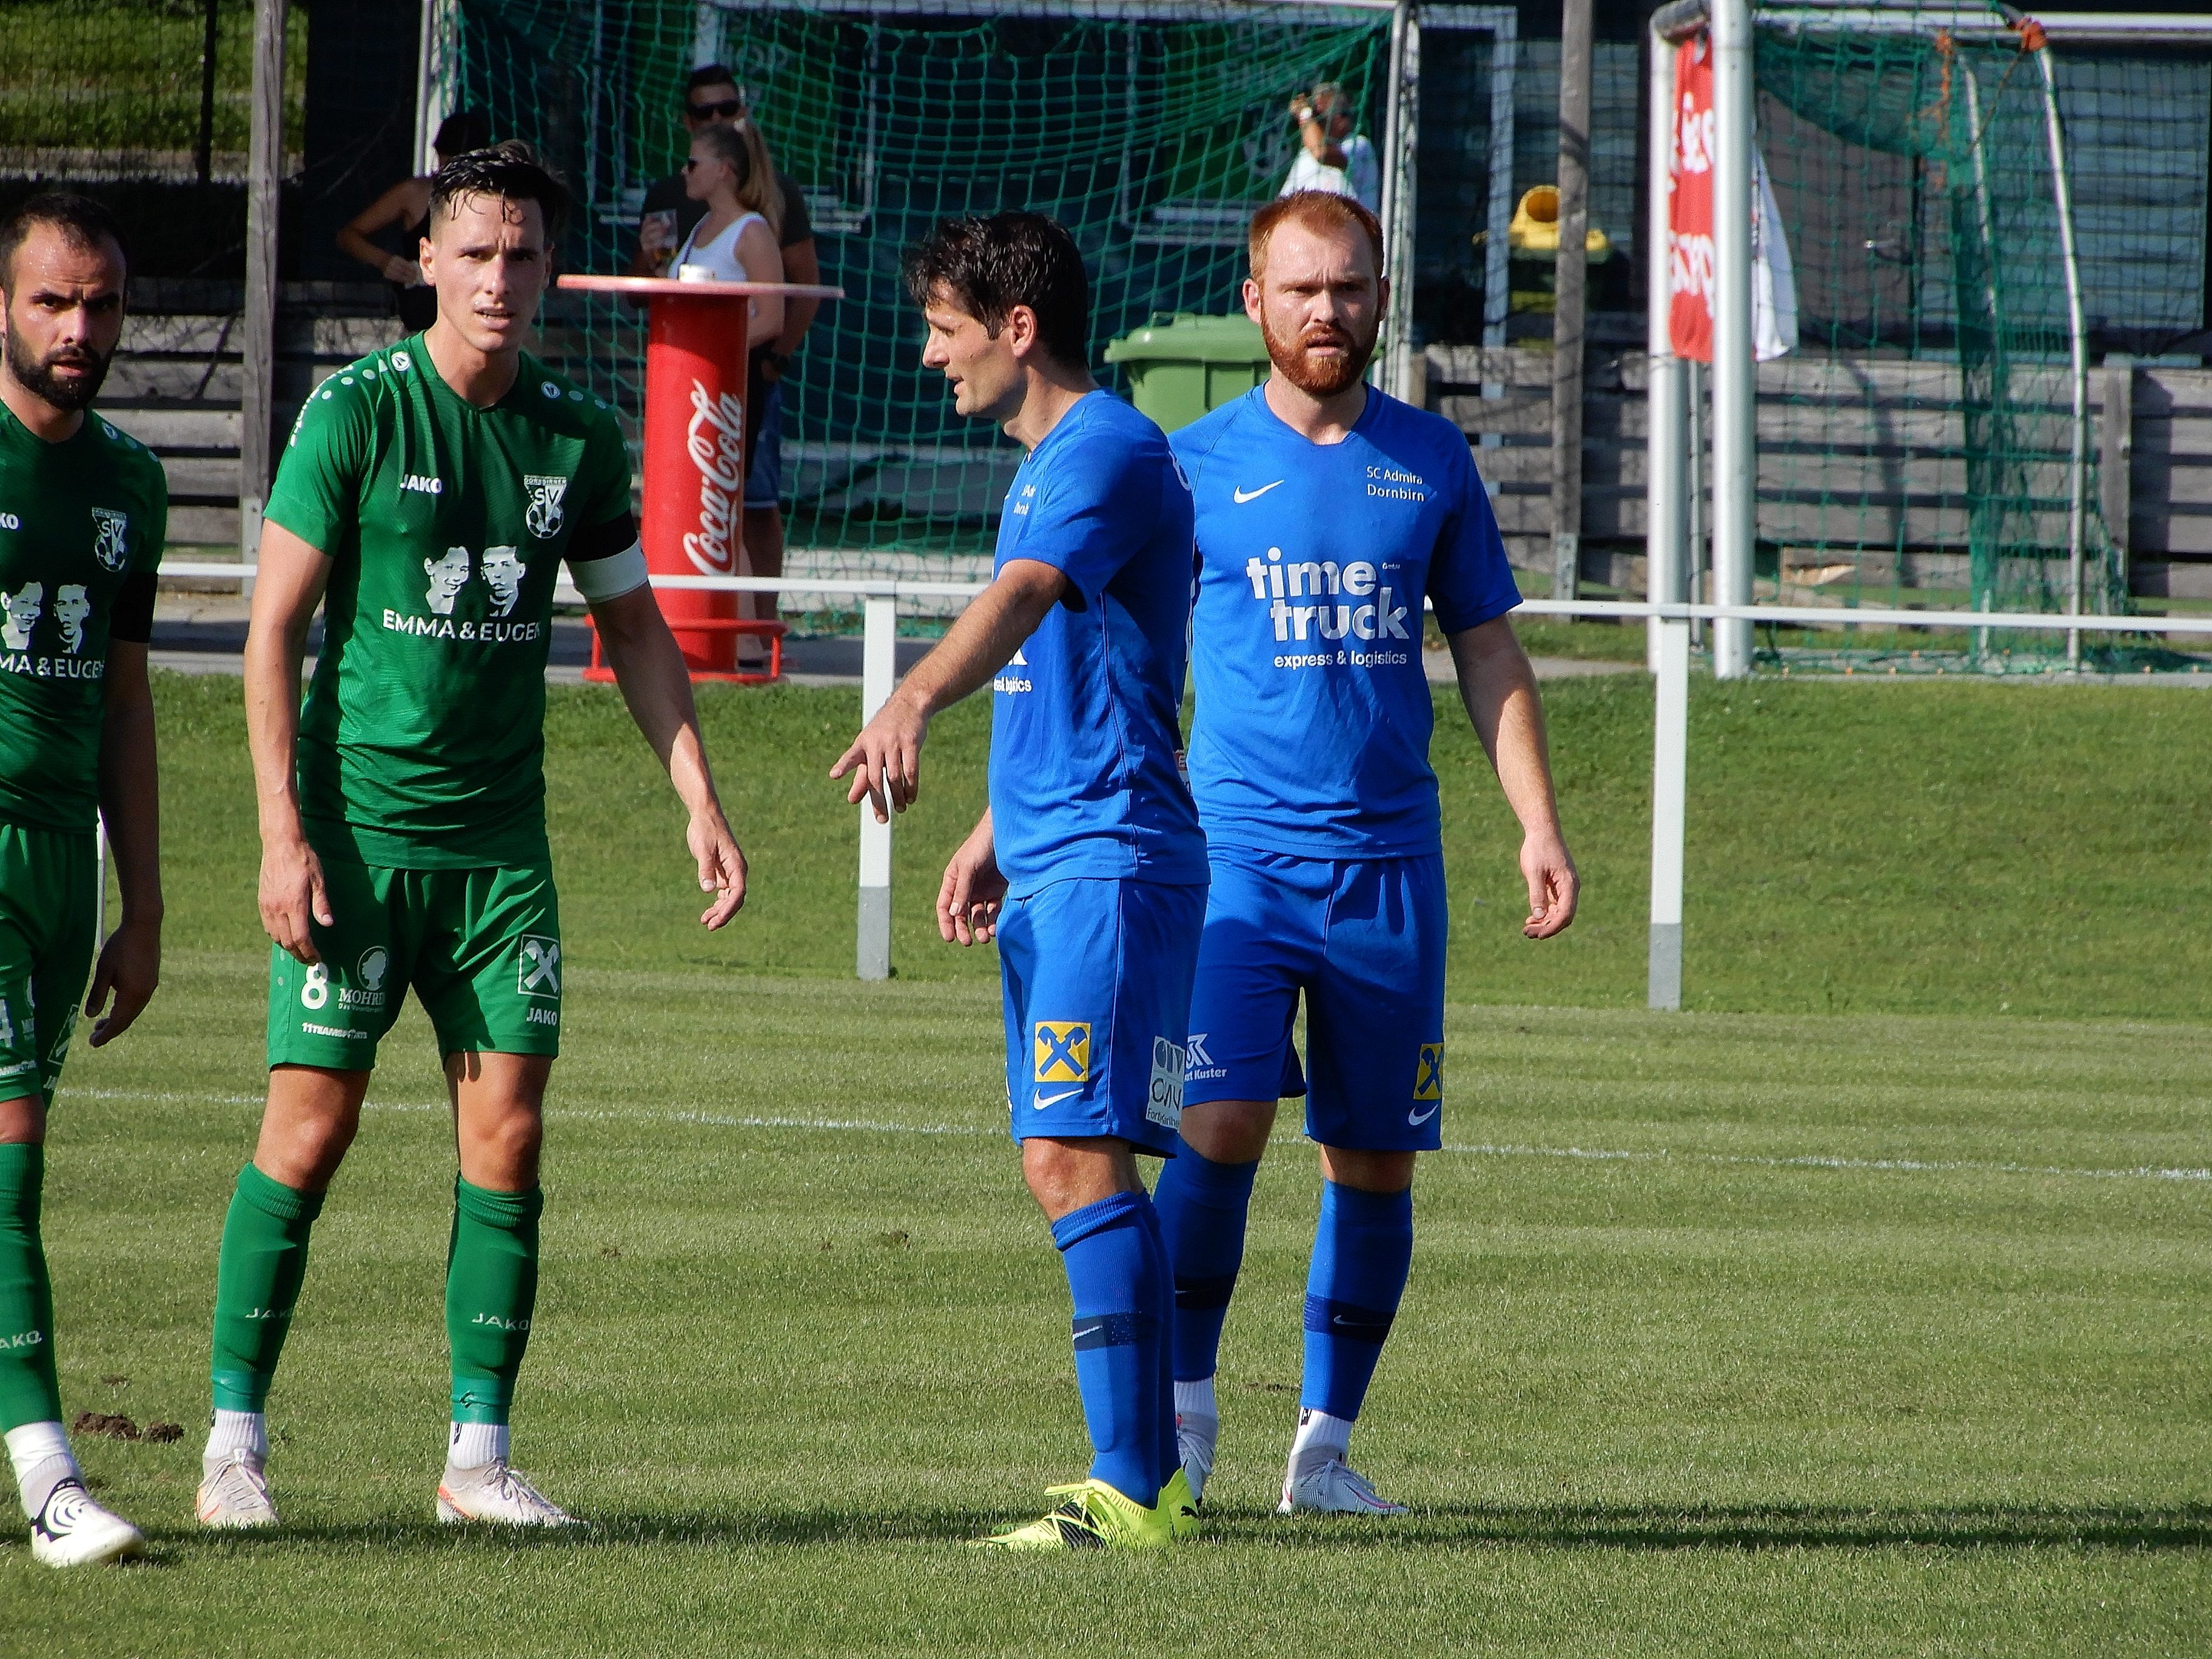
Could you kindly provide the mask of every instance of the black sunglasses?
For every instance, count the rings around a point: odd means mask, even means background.
[[[690,101],[686,105],[689,112],[696,119],[735,119],[744,112],[745,106],[741,99],[730,99],[708,102]]]

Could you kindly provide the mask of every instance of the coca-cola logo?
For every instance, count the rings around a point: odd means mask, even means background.
[[[705,575],[734,574],[741,536],[745,412],[741,397],[730,393],[712,394],[696,379],[690,395],[693,411],[687,428],[686,452],[701,477],[698,529],[684,536],[684,548],[697,571]]]

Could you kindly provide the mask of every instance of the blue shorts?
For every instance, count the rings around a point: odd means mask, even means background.
[[[1118,1136],[1143,1151],[1171,1157],[1181,1118],[1189,995],[1206,913],[1206,888],[1109,878],[1073,878],[1052,883],[1024,897],[1006,899],[998,925],[1006,1043],[1006,1084],[1013,1138]]]
[[[745,478],[743,503],[745,508],[757,510],[778,507],[782,486],[781,450],[783,403],[783,383],[780,380],[766,386],[758,408],[750,413],[755,426],[755,440]]]
[[[1323,1145],[1364,1151],[1429,1151],[1441,1146],[1443,975],[1448,933],[1447,899],[1440,854],[1351,861],[1307,858],[1214,845],[1210,850],[1212,879],[1189,1021],[1186,1098],[1190,1103],[1307,1096],[1306,1133]],[[1308,1012],[1308,1062],[1303,1070],[1291,1034],[1301,992]]]

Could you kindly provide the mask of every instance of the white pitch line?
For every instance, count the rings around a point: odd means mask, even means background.
[[[1443,1152],[1478,1156],[1515,1157],[1591,1161],[1674,1162],[1773,1168],[1807,1168],[1881,1172],[1963,1172],[2028,1175],[2089,1179],[2138,1179],[2174,1182],[2212,1182],[2212,1169],[2142,1167],[2102,1169],[1990,1161],[1869,1158],[1816,1154],[1769,1156],[1662,1150],[1639,1151],[1490,1144],[1445,1145]]]
[[[1711,1165],[1901,1173],[1984,1173],[2100,1180],[2146,1180],[2179,1182],[2212,1182],[2212,1168],[2139,1166],[2113,1169],[2032,1164],[2014,1162],[1860,1158],[1826,1154],[1765,1155],[1486,1143],[1446,1144],[1438,1150],[1457,1155],[1595,1162],[1691,1163]],[[963,1137],[999,1136],[1006,1132],[1000,1127],[866,1120],[728,1115],[691,1110],[660,1111],[600,1108],[565,1108],[556,1105],[548,1113],[552,1121],[653,1121],[734,1128]],[[73,1090],[69,1092],[88,1099],[188,1101],[229,1104],[261,1104],[263,1097],[166,1091]],[[447,1111],[447,1102],[366,1101],[367,1110],[412,1113]],[[1304,1135],[1276,1135],[1272,1144],[1295,1145],[1304,1141]]]

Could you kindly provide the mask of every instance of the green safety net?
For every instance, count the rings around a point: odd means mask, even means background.
[[[2100,515],[2096,436],[2087,363],[2089,297],[2063,233],[2074,198],[2066,115],[2090,88],[2054,57],[2051,92],[2035,44],[2010,31],[1942,26],[1959,9],[1929,16],[1894,6],[1878,16],[1763,9],[1755,40],[1759,134],[1796,274],[1800,349],[1760,368],[1759,534],[1768,591],[1819,602],[2045,612],[2085,611],[2126,610],[2126,572]],[[1902,653],[1929,664],[1965,657],[1979,669],[2046,668],[2067,649],[2064,635],[1966,628],[1947,641],[1913,637]],[[2052,105],[2057,104],[2061,147],[2054,167]],[[2112,650],[2092,635],[2090,653]]]
[[[1235,312],[1249,214],[1279,191],[1298,140],[1285,108],[1293,94],[1324,81],[1342,83],[1379,151],[1390,12],[1375,8],[1235,4],[890,4],[698,6],[686,0],[463,0],[456,102],[486,110],[497,133],[536,142],[579,185],[584,202],[564,253],[571,269],[617,271],[630,258],[642,190],[679,163],[687,141],[678,120],[684,76],[696,61],[726,63],[740,77],[779,167],[802,187],[825,281],[847,291],[814,322],[787,385],[782,488],[789,544],[806,574],[941,574],[988,549],[1018,451],[993,427],[957,415],[941,376],[920,366],[920,319],[900,285],[900,254],[944,216],[1024,206],[1053,214],[1074,233],[1094,281],[1094,366],[1107,341],[1162,312]],[[642,321],[628,302],[565,295],[549,313],[548,350],[635,419],[643,366]]]

